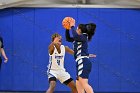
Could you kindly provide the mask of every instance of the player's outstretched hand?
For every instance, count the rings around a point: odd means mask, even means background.
[[[8,58],[5,58],[4,63],[7,63],[8,62]]]
[[[89,57],[96,58],[96,55],[94,54],[89,54]]]
[[[75,19],[71,18],[73,19],[70,21],[70,27],[75,26]]]

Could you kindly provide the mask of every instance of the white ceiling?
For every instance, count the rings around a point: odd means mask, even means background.
[[[6,8],[9,7],[75,7],[79,5],[79,6],[84,7],[104,7],[111,8],[115,7],[120,8],[140,8],[140,0],[0,0],[0,9]]]

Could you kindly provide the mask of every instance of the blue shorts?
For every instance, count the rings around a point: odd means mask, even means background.
[[[78,78],[80,75],[80,77],[88,79],[90,73],[92,68],[92,64],[89,59],[90,58],[82,58],[78,60],[77,59],[76,66],[76,70],[77,74],[76,72],[77,76]]]

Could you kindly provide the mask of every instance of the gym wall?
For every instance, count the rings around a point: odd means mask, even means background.
[[[140,9],[124,9],[102,8],[12,8],[8,9],[0,10],[0,34],[4,40],[4,45],[5,51],[9,59],[7,64],[2,63],[2,68],[0,72],[0,90],[15,91],[45,91],[49,85],[47,77],[47,66],[49,61],[48,52],[48,46],[51,41],[51,35],[56,32],[62,35],[63,40],[63,44],[73,49],[73,44],[66,41],[65,36],[65,29],[63,28],[61,23],[64,17],[69,16],[75,18],[77,24],[80,23],[89,23],[93,22],[97,24],[96,33],[91,42],[89,42],[89,53],[93,53],[97,55],[97,58],[93,59],[89,59],[92,61],[92,71],[90,75],[89,82],[96,92],[101,92],[99,91],[108,92],[140,92],[140,57],[139,58],[140,52],[140,33],[139,29],[140,25]],[[66,70],[70,73],[74,80],[76,79],[75,61],[72,55],[66,54],[65,61],[65,66]],[[56,91],[71,91],[68,87],[62,84],[58,80],[56,87]]]

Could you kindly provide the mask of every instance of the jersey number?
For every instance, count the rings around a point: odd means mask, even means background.
[[[60,60],[57,60],[57,64],[60,65]]]

